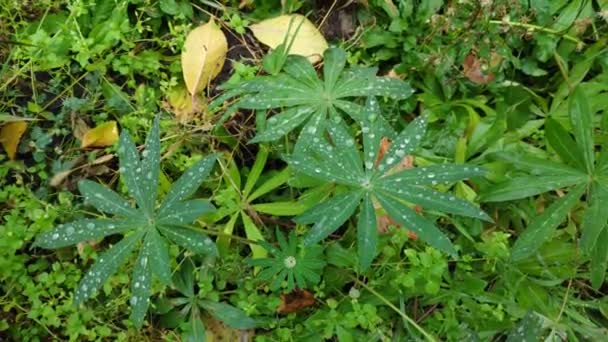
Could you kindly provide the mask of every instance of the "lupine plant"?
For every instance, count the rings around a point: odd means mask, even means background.
[[[267,121],[266,128],[255,136],[251,142],[273,141],[282,137],[299,126],[304,125],[299,137],[297,145],[303,148],[312,144],[318,133],[324,131],[328,116],[337,116],[340,111],[360,122],[361,106],[354,102],[352,98],[371,96],[383,96],[395,99],[405,99],[413,93],[409,83],[393,78],[376,76],[377,68],[363,67],[353,67],[346,69],[346,52],[339,48],[330,48],[324,54],[323,79],[320,79],[312,64],[303,56],[289,56],[282,73],[276,75],[262,76],[237,85],[231,85],[227,92],[210,104],[210,108],[216,107],[226,100],[234,97],[241,96],[232,108],[267,110],[274,108],[284,108],[282,112],[270,117]],[[384,123],[383,118],[379,117],[380,121]],[[387,128],[386,123],[382,128]]]
[[[405,203],[414,203],[434,210],[491,221],[487,214],[474,205],[451,194],[440,192],[428,187],[443,184],[448,184],[465,179],[484,175],[485,171],[475,165],[457,164],[442,164],[391,172],[401,159],[413,153],[426,132],[426,118],[422,116],[411,122],[393,141],[386,155],[379,157],[382,129],[378,102],[370,96],[362,113],[361,128],[363,143],[363,159],[344,121],[337,115],[332,115],[332,123],[326,127],[330,138],[318,139],[308,151],[294,154],[287,160],[294,170],[325,181],[345,185],[346,190],[319,204],[296,218],[297,223],[314,225],[303,241],[308,245],[318,242],[336,230],[349,219],[360,205],[357,227],[357,238],[360,267],[367,270],[373,260],[378,237],[375,203],[379,204],[394,221],[410,229],[424,241],[438,249],[454,255],[456,250],[445,234],[430,221],[415,212]]]
[[[115,218],[83,219],[59,225],[49,232],[39,235],[34,245],[45,248],[58,248],[73,245],[83,241],[97,240],[110,235],[123,234],[123,239],[101,255],[82,279],[74,295],[74,304],[78,304],[95,295],[104,282],[120,268],[130,257],[134,249],[139,248],[139,253],[132,274],[130,305],[132,309],[131,318],[136,327],[141,327],[148,308],[152,276],[156,277],[166,285],[171,284],[171,273],[168,249],[168,240],[195,253],[210,255],[217,255],[215,244],[202,232],[187,226],[203,214],[215,209],[207,200],[194,199],[187,200],[198,188],[214,166],[216,156],[210,156],[201,160],[184,173],[172,186],[158,208],[156,204],[160,165],[160,147],[159,120],[157,116],[140,157],[136,146],[126,130],[122,131],[119,141],[118,153],[121,176],[138,207],[132,207],[128,201],[115,192],[100,184],[86,180],[79,182],[79,190],[88,203],[104,213],[115,215]]]
[[[296,288],[306,288],[311,285],[316,285],[320,280],[320,275],[325,265],[323,257],[323,247],[316,245],[304,247],[300,245],[293,229],[286,240],[284,234],[277,230],[276,235],[279,246],[275,247],[264,241],[260,242],[263,247],[272,255],[272,258],[254,259],[250,261],[250,265],[262,267],[262,271],[259,273],[258,278],[263,281],[267,281],[271,280],[270,289],[277,290],[286,282],[285,289],[288,293]]]

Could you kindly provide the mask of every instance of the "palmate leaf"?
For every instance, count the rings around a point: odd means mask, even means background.
[[[118,219],[84,219],[59,225],[50,231],[39,235],[34,245],[46,248],[58,248],[76,244],[80,242],[99,239],[112,234],[122,233],[126,236],[107,251],[103,253],[82,279],[74,295],[74,303],[78,304],[91,297],[120,266],[127,261],[137,246],[141,245],[140,251],[133,273],[131,287],[132,297],[130,301],[132,309],[131,318],[137,327],[141,327],[149,305],[150,288],[153,274],[167,285],[171,283],[171,273],[167,239],[172,241],[196,253],[216,255],[217,251],[214,243],[205,235],[198,231],[175,226],[190,224],[201,215],[215,209],[207,200],[187,200],[198,188],[211,170],[215,162],[215,156],[208,157],[198,162],[175,182],[165,198],[159,211],[155,211],[160,162],[160,145],[159,118],[156,117],[140,158],[135,145],[125,130],[122,134],[118,151],[121,173],[131,195],[135,198],[138,208],[132,208],[127,201],[111,190],[99,184],[86,180],[80,182],[79,187],[87,202],[103,212],[117,215]]]
[[[426,121],[423,117],[415,120],[394,139],[385,157],[379,157],[379,145],[385,129],[375,113],[380,110],[374,99],[369,98],[362,113],[361,128],[363,143],[363,160],[356,148],[357,144],[349,133],[349,129],[340,117],[335,116],[326,130],[329,134],[323,139],[318,138],[306,151],[295,151],[288,161],[294,170],[319,179],[344,185],[349,189],[317,205],[295,218],[296,222],[302,224],[315,224],[304,238],[304,244],[313,244],[325,238],[345,223],[354,213],[363,200],[359,215],[357,235],[360,267],[364,270],[369,267],[374,257],[377,240],[377,226],[373,201],[377,200],[391,218],[415,232],[421,239],[438,249],[454,255],[455,249],[445,234],[431,222],[413,211],[403,201],[420,204],[432,211],[434,210],[491,221],[490,217],[476,206],[449,194],[422,187],[428,185],[447,184],[486,174],[485,170],[473,165],[436,165],[400,171],[394,173],[390,172],[404,157],[414,152],[416,147],[422,139],[426,130]]]
[[[587,182],[589,176],[582,174],[571,174],[540,176],[524,176],[512,179],[496,185],[481,194],[480,199],[484,202],[495,202],[506,201],[525,198],[549,191]]]
[[[257,327],[257,322],[253,319],[247,316],[245,312],[228,304],[219,302],[215,302],[207,300],[200,300],[198,304],[213,316],[224,323],[228,326],[235,329],[251,329]]]
[[[227,93],[209,105],[212,110],[231,97],[242,96],[234,105],[245,109],[267,109],[282,108],[283,112],[268,120],[269,124],[265,131],[259,132],[252,141],[255,142],[275,140],[308,121],[308,123],[320,116],[324,122],[331,113],[338,113],[337,109],[344,111],[348,116],[360,118],[355,103],[350,102],[353,97],[383,96],[395,99],[404,99],[412,95],[412,89],[407,82],[388,77],[376,77],[376,68],[353,67],[345,70],[346,52],[338,47],[325,50],[324,57],[323,79],[320,79],[311,63],[303,56],[290,56],[284,66],[284,73],[274,76],[265,76],[233,86],[242,89],[228,89]],[[303,133],[308,129],[316,131],[313,135],[317,137],[323,130],[318,120],[310,125],[306,124]],[[299,135],[298,144],[309,146],[313,139],[306,139],[311,135]]]
[[[545,136],[550,145],[557,153],[564,162],[574,165],[579,169],[585,171],[586,167],[584,159],[580,149],[568,132],[560,123],[553,119],[549,118],[545,121]]]

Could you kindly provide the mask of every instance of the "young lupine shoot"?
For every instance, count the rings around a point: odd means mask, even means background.
[[[315,224],[303,241],[308,245],[317,243],[338,229],[360,208],[357,226],[357,241],[360,268],[364,271],[370,266],[375,256],[378,236],[374,203],[378,203],[395,222],[411,230],[422,240],[442,251],[455,255],[456,250],[445,234],[429,220],[415,212],[408,204],[418,204],[427,209],[491,221],[490,217],[476,206],[451,194],[434,190],[432,186],[450,184],[467,178],[484,176],[485,171],[475,165],[459,164],[443,164],[392,172],[397,164],[405,157],[414,153],[416,148],[425,135],[427,123],[425,117],[420,117],[413,121],[395,138],[386,154],[380,157],[379,147],[383,132],[379,106],[375,98],[370,96],[360,118],[363,146],[363,158],[346,125],[336,113],[332,114],[332,124],[326,129],[330,137],[321,139],[304,152],[296,152],[287,160],[294,170],[325,181],[344,185],[349,189],[319,204],[296,218],[296,223]]]
[[[261,281],[271,281],[270,288],[276,290],[284,286],[286,292],[292,292],[296,287],[302,289],[317,284],[320,280],[320,275],[325,265],[322,255],[323,253],[323,248],[317,245],[311,246],[300,246],[293,230],[291,231],[287,239],[278,229],[276,235],[279,246],[278,248],[264,241],[260,241],[261,245],[265,248],[272,257],[260,259],[251,259],[250,265],[261,267],[261,270],[257,277]]]
[[[236,85],[230,85],[225,94],[219,97],[210,104],[210,109],[216,108],[228,99],[239,96],[241,97],[233,106],[238,108],[263,110],[280,108],[284,111],[269,118],[265,130],[257,134],[250,142],[264,142],[276,140],[298,127],[303,126],[295,150],[305,149],[321,136],[328,116],[341,112],[360,122],[362,107],[353,101],[356,97],[383,96],[393,99],[406,99],[414,92],[407,82],[389,77],[376,77],[377,68],[353,67],[345,70],[346,52],[339,48],[329,48],[324,54],[323,79],[320,79],[312,64],[303,56],[289,56],[281,74],[264,76]],[[388,127],[380,115],[379,118],[383,127]],[[230,108],[227,112],[233,112]]]
[[[38,236],[34,245],[45,248],[59,248],[116,234],[123,234],[124,238],[102,254],[84,276],[75,292],[74,303],[78,304],[95,295],[106,280],[115,273],[128,260],[135,249],[140,249],[132,275],[130,304],[132,309],[131,318],[135,326],[141,327],[148,308],[152,276],[157,277],[163,284],[171,284],[171,274],[168,249],[168,240],[195,253],[217,255],[215,244],[204,234],[198,230],[186,227],[200,216],[213,210],[213,206],[206,200],[187,200],[200,186],[213,167],[217,157],[210,156],[199,161],[176,181],[158,208],[156,206],[160,164],[160,143],[159,118],[157,115],[141,156],[128,133],[124,129],[120,137],[118,152],[121,176],[137,205],[133,207],[117,193],[102,185],[86,180],[79,182],[79,189],[86,202],[104,213],[115,215],[113,219],[83,219],[59,225],[51,231]]]

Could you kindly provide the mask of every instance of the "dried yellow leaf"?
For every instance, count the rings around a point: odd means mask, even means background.
[[[193,95],[205,88],[210,81],[217,76],[223,67],[228,49],[227,41],[224,34],[212,19],[206,24],[200,26],[191,31],[186,38],[181,57],[183,75],[188,91]]]
[[[81,148],[93,147],[104,147],[112,145],[118,140],[118,130],[117,125],[115,121],[109,121],[104,123],[103,123],[94,128],[87,131],[84,135],[82,139]]]
[[[15,159],[16,151],[20,140],[28,125],[26,122],[20,121],[15,121],[4,124],[0,130],[0,141],[9,158],[13,161]]]
[[[290,15],[284,15],[263,21],[257,24],[248,26],[252,31],[254,35],[259,41],[273,49],[285,41],[285,37],[289,34],[288,41],[293,40],[293,44],[288,53],[307,57],[313,63],[320,61],[323,53],[328,47],[328,43],[316,27],[305,17],[299,14],[294,14]]]

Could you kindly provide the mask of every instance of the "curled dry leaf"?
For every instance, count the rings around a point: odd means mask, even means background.
[[[274,18],[265,20],[249,26],[255,36],[259,41],[273,49],[283,43],[288,34],[288,41],[293,40],[293,44],[287,53],[291,54],[300,55],[306,57],[313,63],[320,61],[323,53],[328,47],[328,43],[315,25],[302,15],[298,14],[284,15]]]
[[[216,77],[223,67],[228,49],[227,39],[224,34],[214,21],[210,20],[209,22],[194,29],[187,36],[181,56],[182,68],[184,80],[187,88],[192,96],[204,89],[210,81]]]
[[[487,69],[487,64],[483,63],[474,53],[469,53],[465,58],[463,65],[463,73],[468,79],[474,83],[482,85],[487,84],[494,80],[495,76],[492,72],[485,73],[483,69]]]
[[[82,138],[81,148],[96,147],[104,147],[113,145],[118,139],[118,130],[117,125],[115,121],[108,121],[96,127],[85,132]]]
[[[290,293],[281,295],[281,303],[276,311],[281,314],[286,314],[295,312],[311,306],[315,304],[315,299],[312,293],[306,290],[296,289]]]
[[[4,124],[0,130],[0,142],[2,145],[8,156],[11,160],[15,159],[17,148],[23,134],[27,128],[28,124],[23,121],[15,121]]]

